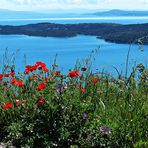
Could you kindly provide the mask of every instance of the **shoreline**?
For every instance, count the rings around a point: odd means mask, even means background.
[[[115,43],[119,44],[123,44],[138,43],[138,40],[141,39],[142,44],[147,45],[148,45],[148,23],[142,24],[135,24],[125,25],[110,23],[90,23],[70,24],[65,24],[45,23],[38,23],[36,24],[32,24],[16,26],[6,25],[0,25],[0,35],[23,35],[41,37],[46,37],[65,38],[75,37],[78,35],[84,35],[95,36],[96,38],[105,40],[107,42]]]

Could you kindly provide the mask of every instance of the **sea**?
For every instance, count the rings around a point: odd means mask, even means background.
[[[75,37],[67,38],[40,37],[36,37],[23,35],[0,35],[0,70],[1,72],[3,67],[4,63],[9,65],[14,64],[17,72],[23,72],[25,69],[25,65],[33,65],[37,61],[41,61],[46,63],[48,68],[52,69],[52,64],[57,63],[57,70],[59,70],[66,74],[67,74],[70,69],[74,69],[75,65],[85,67],[87,62],[88,66],[90,63],[92,66],[91,70],[95,73],[96,72],[108,72],[112,74],[117,76],[117,70],[123,75],[125,74],[126,68],[127,54],[130,47],[130,51],[128,63],[128,72],[130,73],[131,69],[137,64],[142,63],[146,67],[148,67],[148,45],[143,45],[139,47],[139,45],[134,45],[130,46],[130,44],[119,44],[107,42],[102,39],[97,39],[96,36],[89,36],[79,35]],[[77,17],[67,18],[61,17],[59,18],[40,18],[18,19],[0,19],[0,25],[15,25],[13,26],[19,25],[32,24],[45,22],[52,23],[67,24],[90,23],[107,23],[130,24],[135,24],[148,23],[148,17],[104,17],[106,18],[100,17]]]

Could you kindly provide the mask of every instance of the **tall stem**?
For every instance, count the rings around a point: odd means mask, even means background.
[[[132,48],[132,44],[131,42],[129,49],[128,50],[126,62],[126,69],[125,74],[125,78],[127,78],[128,72],[128,68],[129,60],[130,52]]]

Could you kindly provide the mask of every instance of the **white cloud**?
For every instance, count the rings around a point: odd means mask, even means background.
[[[78,8],[83,9],[148,9],[148,0],[0,0],[0,8],[10,9],[23,10],[45,10],[62,9],[74,9]]]

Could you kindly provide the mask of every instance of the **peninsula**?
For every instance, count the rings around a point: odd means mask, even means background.
[[[12,34],[33,36],[52,37],[73,37],[79,35],[88,35],[95,36],[98,38],[104,39],[105,41],[117,43],[127,43],[136,42],[140,39],[141,40],[143,44],[148,44],[148,23],[144,24],[135,24],[125,25],[109,23],[92,23],[72,24],[64,24],[46,23],[40,23],[36,24],[32,24],[17,26],[4,25],[0,25],[0,34],[3,35],[12,35]]]

